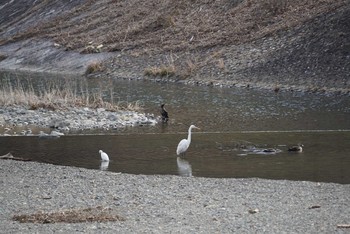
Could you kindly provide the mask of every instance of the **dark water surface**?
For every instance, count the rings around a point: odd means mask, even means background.
[[[186,134],[134,134],[116,135],[66,136],[56,139],[41,139],[37,137],[1,137],[0,146],[2,152],[10,151],[15,155],[47,163],[96,169],[105,169],[116,172],[139,174],[170,174],[189,175],[205,177],[255,177],[275,179],[305,180],[344,183],[350,183],[350,132],[257,132],[253,133],[195,133],[189,150],[184,158],[177,158],[175,151],[178,143]],[[300,142],[304,143],[304,153],[293,153],[286,151],[290,142]],[[104,167],[100,160],[98,152],[99,148],[108,153],[111,161]],[[266,148],[275,148],[278,153],[263,153]]]
[[[171,84],[160,84],[149,82],[127,82],[117,81],[113,84],[116,88],[115,100],[125,100],[130,102],[137,101],[141,101],[145,108],[145,111],[159,115],[159,105],[164,102],[171,119],[171,124],[169,124],[163,132],[176,132],[186,130],[190,124],[196,124],[207,132],[257,131],[268,131],[305,130],[327,130],[350,129],[350,96],[337,96],[315,95],[299,92],[286,92],[260,91],[242,88],[221,88],[190,86]],[[153,128],[151,129],[135,129],[136,131],[153,132],[160,132]]]
[[[117,172],[140,174],[173,174],[186,176],[190,175],[208,177],[255,177],[275,179],[304,180],[343,183],[350,183],[350,96],[311,95],[306,93],[261,91],[238,88],[220,88],[189,86],[178,84],[166,84],[138,81],[112,81],[89,79],[90,89],[105,87],[106,98],[110,95],[108,90],[113,86],[114,101],[129,102],[140,101],[147,112],[159,115],[159,104],[165,103],[171,119],[167,125],[146,126],[107,131],[109,132],[94,131],[84,132],[84,135],[67,135],[57,139],[40,139],[36,137],[0,137],[0,155],[11,152],[16,156],[30,158],[37,161],[63,165],[107,170]],[[187,136],[187,130],[190,124],[196,124],[201,130],[194,133],[190,148],[185,158],[177,158],[175,151],[179,141]],[[286,147],[299,143],[304,144],[304,153],[288,153]],[[100,149],[108,153],[111,160],[107,165],[102,165],[98,153]],[[275,148],[277,153],[263,153],[266,148]]]

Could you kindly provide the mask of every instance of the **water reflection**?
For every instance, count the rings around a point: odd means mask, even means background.
[[[70,135],[50,140],[41,140],[37,137],[40,131],[48,131],[46,129],[30,126],[21,128],[13,127],[10,133],[26,131],[30,128],[36,137],[0,137],[0,155],[11,151],[16,155],[42,162],[136,174],[172,174],[189,176],[193,174],[191,164],[195,167],[195,176],[214,177],[256,177],[276,179],[306,180],[343,183],[350,183],[350,131],[350,96],[340,96],[310,95],[306,93],[275,92],[263,92],[255,90],[202,87],[116,80],[101,80],[88,79],[88,88],[75,90],[92,90],[99,87],[106,88],[103,98],[107,100],[112,94],[115,103],[140,101],[144,107],[144,111],[160,116],[159,106],[165,102],[170,119],[166,124],[111,130],[90,130],[88,135]],[[175,159],[176,144],[187,131],[188,125],[195,123],[204,130],[195,137],[190,149],[190,164],[187,160],[180,158]],[[96,153],[101,147],[108,152],[118,153],[118,163],[99,164],[96,159]],[[301,142],[307,146],[301,155],[288,153],[287,145],[294,144]],[[46,84],[49,77],[45,76],[41,79],[37,77],[38,86]],[[0,125],[0,132],[10,131],[10,129],[3,129]],[[77,160],[76,155],[85,155]],[[88,133],[78,131],[73,134]],[[115,92],[107,91],[113,87]],[[337,129],[344,131],[327,131]],[[263,158],[260,153],[267,154]],[[244,157],[239,156],[246,153]]]
[[[241,150],[244,152],[240,155],[256,154],[261,155],[274,155],[282,152],[282,150],[277,148],[263,148],[253,147],[253,148]]]
[[[350,129],[350,97],[345,95],[339,96],[313,95],[301,92],[273,92],[236,88],[218,88],[189,86],[178,84],[167,84],[147,82],[105,79],[101,78],[85,80],[77,77],[70,79],[64,77],[60,83],[64,84],[75,81],[76,90],[87,90],[93,93],[98,89],[102,89],[103,97],[106,101],[112,97],[114,102],[123,105],[129,103],[138,102],[144,107],[144,111],[160,117],[160,105],[166,102],[166,110],[169,114],[169,120],[167,125],[158,125],[153,127],[145,126],[138,128],[130,128],[110,130],[110,132],[129,132],[143,133],[147,132],[158,133],[178,132],[182,126],[197,123],[204,131],[211,132],[256,131],[307,130],[321,130]],[[30,79],[38,84],[33,88],[39,88],[47,84],[48,79],[53,80],[60,80],[59,77],[37,77],[29,78],[27,73],[22,79],[26,80],[23,85]],[[20,76],[16,75],[11,79],[10,75],[2,77],[0,73],[0,86],[2,80],[20,80]],[[90,130],[93,135],[97,130]]]
[[[110,161],[101,161],[100,168],[102,170],[108,170],[109,162]]]
[[[216,148],[224,152],[238,152],[237,156],[238,155],[241,156],[245,156],[250,154],[265,155],[272,155],[277,154],[283,152],[282,147],[286,147],[286,145],[271,146],[267,144],[255,144],[251,142],[245,141],[233,141],[229,142],[216,142]]]
[[[136,174],[157,174],[205,177],[231,177],[235,178],[250,177],[256,177],[274,179],[305,180],[327,182],[350,183],[350,131],[324,132],[288,132],[224,133],[196,133],[186,158],[177,158],[175,151],[178,140],[184,133],[174,134],[132,134],[89,136],[65,136],[52,140],[41,140],[37,137],[20,136],[14,137],[0,137],[0,155],[12,152],[15,156],[41,162],[94,169],[105,169],[112,172],[116,172]],[[247,154],[241,157],[239,154],[245,153],[241,146],[248,146],[247,142],[254,142],[255,147],[261,150],[272,148],[282,150],[275,154]],[[101,147],[112,155],[117,155],[117,163],[111,162],[107,167],[98,160],[96,153]],[[306,146],[301,154],[288,152],[288,145],[292,142],[301,142]],[[215,142],[222,142],[220,148]],[[82,155],[78,159],[76,155]]]
[[[177,157],[177,162],[178,172],[180,176],[188,177],[192,177],[192,167],[190,163],[186,160],[180,157]]]

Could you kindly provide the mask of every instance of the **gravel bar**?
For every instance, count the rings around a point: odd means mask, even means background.
[[[34,162],[27,162],[8,160],[0,160],[1,187],[0,198],[0,213],[1,233],[167,233],[349,233],[350,215],[350,185],[298,181],[270,180],[254,178],[246,179],[224,178],[226,179],[187,177],[160,175],[136,175],[53,165]],[[69,223],[65,222],[45,223],[21,223],[12,219],[14,215],[55,212],[73,209],[83,209],[98,207],[106,208],[124,219],[116,221],[100,222],[87,222]]]
[[[50,130],[55,129],[69,134],[70,131],[100,129],[106,130],[113,129],[121,129],[130,126],[154,125],[157,123],[157,119],[153,115],[140,113],[133,111],[117,111],[115,112],[109,111],[103,108],[92,109],[87,107],[81,108],[78,107],[52,111],[47,109],[41,108],[34,110],[30,110],[26,107],[20,106],[6,106],[0,108],[0,127],[7,127],[4,133],[0,131],[0,136],[26,135],[29,130],[29,135],[33,135],[31,129],[32,126],[46,128]],[[22,132],[16,132],[16,128],[22,128]]]

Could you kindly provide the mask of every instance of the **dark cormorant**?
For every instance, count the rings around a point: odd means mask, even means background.
[[[168,113],[165,109],[164,106],[166,104],[162,104],[161,106],[161,110],[162,122],[166,123],[167,122],[169,118]]]

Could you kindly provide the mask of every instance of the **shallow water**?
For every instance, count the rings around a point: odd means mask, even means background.
[[[106,170],[117,172],[140,174],[172,174],[185,176],[216,177],[232,177],[236,178],[253,177],[276,179],[303,180],[344,183],[350,183],[350,132],[244,132],[246,133],[194,133],[191,145],[185,156],[178,159],[175,152],[177,144],[186,134],[130,134],[99,136],[66,136],[56,139],[41,139],[37,137],[1,137],[0,146],[2,152],[12,152],[14,156],[19,156],[37,161],[55,164]],[[287,147],[292,142],[302,142],[304,146],[304,152],[300,153],[287,152]],[[101,162],[97,151],[102,148],[109,156],[111,161],[107,163]],[[278,153],[264,153],[263,149],[272,148],[276,149]]]
[[[190,86],[169,84],[157,84],[150,82],[126,82],[116,81],[113,86],[118,87],[118,91],[114,98],[117,100],[126,100],[130,102],[134,101],[141,100],[145,107],[145,111],[159,115],[159,104],[164,103],[171,119],[171,124],[156,131],[153,129],[138,129],[135,131],[154,132],[172,132],[185,131],[189,125],[194,123],[207,132],[257,131],[306,130],[319,130],[350,129],[350,96],[337,96],[311,95],[306,93],[288,92],[259,91],[240,88],[221,88]]]
[[[159,116],[159,104],[165,103],[170,116],[170,123],[157,125],[106,131],[87,131],[80,135],[69,135],[56,139],[40,139],[36,137],[0,137],[0,156],[11,151],[16,156],[54,164],[107,170],[117,172],[140,174],[172,174],[185,176],[222,177],[255,177],[276,179],[304,180],[343,183],[350,183],[350,96],[311,95],[306,93],[261,91],[238,88],[220,88],[189,86],[178,84],[165,84],[149,82],[115,80],[117,81],[89,79],[89,88],[105,87],[105,96],[109,96],[110,87],[114,88],[114,101],[141,101],[146,111]],[[195,124],[202,129],[195,132],[189,151],[184,158],[177,158],[175,151],[178,142],[187,136],[187,130],[190,124]],[[288,153],[286,147],[299,143],[304,144],[304,153]],[[108,153],[111,159],[108,165],[102,165],[98,153],[100,149]],[[274,148],[278,153],[263,153],[265,148]]]

